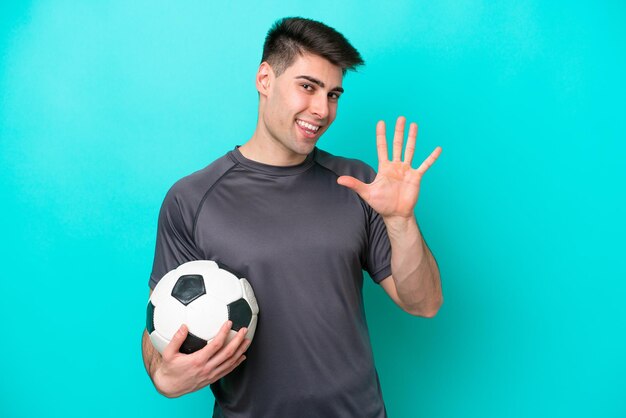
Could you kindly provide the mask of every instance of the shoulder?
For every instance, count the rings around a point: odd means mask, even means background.
[[[370,166],[364,162],[356,159],[352,159],[333,155],[323,150],[317,149],[316,152],[315,159],[318,164],[334,173],[338,176],[348,175],[365,182],[372,182],[376,176],[375,170]]]
[[[177,206],[181,212],[194,212],[207,194],[212,188],[228,171],[236,165],[235,162],[228,153],[207,166],[182,178],[174,183],[168,191],[164,200],[163,206]]]

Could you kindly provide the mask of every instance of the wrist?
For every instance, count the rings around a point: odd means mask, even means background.
[[[399,216],[393,216],[383,217],[383,221],[387,229],[388,234],[391,236],[402,236],[408,233],[414,232],[417,228],[416,216],[412,215],[407,217]]]

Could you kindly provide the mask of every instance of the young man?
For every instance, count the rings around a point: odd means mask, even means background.
[[[363,63],[359,54],[340,33],[319,22],[298,18],[280,19],[268,33],[255,83],[260,96],[256,131],[247,142],[201,170],[177,182],[167,194],[160,213],[154,266],[149,285],[152,289],[166,272],[187,261],[207,258],[232,268],[252,283],[261,311],[253,345],[249,346],[243,328],[229,344],[224,343],[230,324],[226,323],[216,338],[200,351],[186,356],[178,351],[188,332],[183,325],[161,356],[154,349],[144,332],[143,351],[146,368],[158,391],[172,398],[210,385],[216,399],[214,410],[215,417],[386,417],[386,413],[371,350],[362,298],[363,270],[367,271],[398,305],[413,315],[433,317],[443,301],[437,265],[420,234],[414,215],[422,176],[442,151],[438,147],[416,171],[411,166],[418,126],[411,123],[403,160],[402,155],[406,119],[398,118],[394,135],[392,158],[388,157],[384,122],[377,124],[378,173],[359,161],[336,157],[316,148],[316,143],[335,119],[344,73]]]

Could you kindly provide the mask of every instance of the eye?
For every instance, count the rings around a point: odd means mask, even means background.
[[[307,85],[306,83],[301,85],[304,89],[308,91],[312,91],[313,89],[312,85],[308,84]]]
[[[335,92],[330,92],[328,95],[329,99],[336,101],[340,98],[340,94],[339,94]]]

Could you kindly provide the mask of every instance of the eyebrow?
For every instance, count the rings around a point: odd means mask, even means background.
[[[319,87],[323,88],[325,87],[325,83],[313,77],[305,75],[300,75],[293,78],[298,79],[304,79],[318,85]],[[331,91],[336,91],[341,93],[345,92],[343,88],[339,86],[337,86],[330,90]]]

